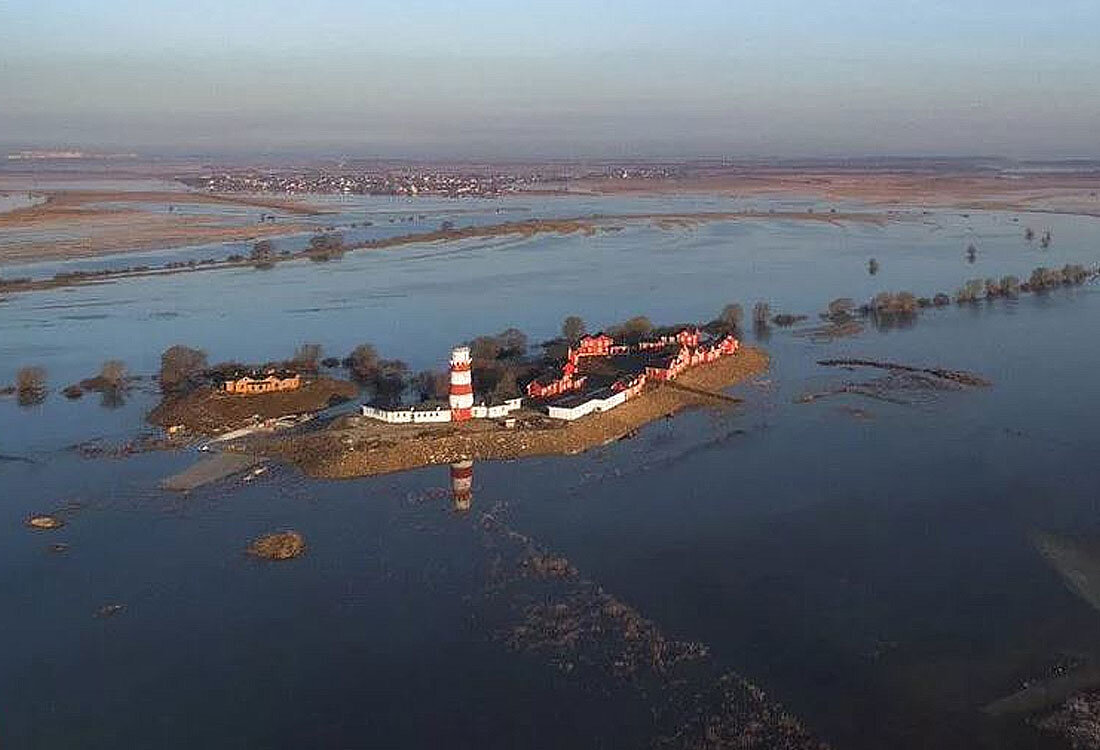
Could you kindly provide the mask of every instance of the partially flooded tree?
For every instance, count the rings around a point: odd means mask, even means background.
[[[876,258],[871,258],[868,262],[868,273],[873,276],[877,274],[880,268],[880,265]]]
[[[586,325],[583,319],[575,315],[566,317],[562,323],[561,332],[563,338],[571,344],[575,344],[586,335],[587,331]]]
[[[984,298],[985,292],[985,285],[983,280],[979,279],[971,279],[956,293],[956,302],[960,304],[969,303],[974,303]]]
[[[1030,227],[1026,227],[1024,234],[1025,240],[1029,243],[1033,241],[1035,237],[1035,231]]]
[[[107,360],[102,366],[98,378],[101,384],[107,389],[121,389],[125,382],[126,374],[126,368],[125,363],[120,360]]]
[[[978,252],[977,247],[973,244],[969,244],[966,250],[966,257],[969,263],[973,264],[976,260]]]
[[[194,378],[207,368],[207,356],[204,351],[180,345],[176,345],[166,350],[161,357],[161,367],[159,375],[161,390],[166,393],[180,392],[187,389],[192,383]]]
[[[29,366],[18,369],[16,377],[16,388],[18,403],[24,406],[34,405],[42,402],[45,398],[47,392],[46,377],[46,372],[44,368],[37,366]]]

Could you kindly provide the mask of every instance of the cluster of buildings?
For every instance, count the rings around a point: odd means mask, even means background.
[[[604,333],[586,336],[569,349],[561,365],[531,380],[525,388],[528,402],[553,418],[571,421],[592,413],[608,411],[639,395],[649,382],[670,381],[689,368],[737,353],[741,342],[731,334],[706,338],[697,327],[684,329],[632,343],[618,341]],[[506,419],[523,406],[523,399],[518,397],[496,402],[475,399],[471,375],[472,362],[469,347],[454,348],[451,358],[448,402],[393,406],[363,405],[362,415],[390,424],[463,422],[472,419]]]
[[[706,339],[698,328],[685,328],[678,331],[631,343],[620,342],[603,333],[583,337],[575,346],[570,348],[560,369],[548,372],[527,384],[527,396],[540,403],[551,417],[571,421],[592,413],[610,410],[639,394],[649,381],[671,381],[688,368],[715,361],[723,356],[735,354],[740,346],[739,340],[731,334]]]
[[[302,379],[300,374],[293,371],[277,369],[261,370],[244,370],[226,374],[221,378],[221,390],[227,393],[238,395],[251,395],[298,390],[302,385]]]
[[[516,190],[515,179],[506,175],[464,174],[441,171],[403,171],[348,174],[321,172],[295,173],[222,173],[192,180],[188,183],[216,193],[259,193],[430,196],[461,197],[492,197]]]

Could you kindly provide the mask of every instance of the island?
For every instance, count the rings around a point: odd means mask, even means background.
[[[474,393],[469,346],[459,346],[452,352],[448,401],[416,404],[363,404],[359,414],[340,417],[322,429],[306,433],[254,435],[225,449],[245,451],[288,461],[310,476],[320,478],[353,478],[473,460],[500,460],[532,456],[574,454],[630,436],[647,423],[690,407],[710,405],[727,406],[739,401],[722,390],[766,371],[770,359],[761,348],[743,347],[732,333],[705,333],[692,326],[643,338],[619,339],[603,333],[583,336],[567,349],[560,362],[527,382],[522,397],[498,399]]]

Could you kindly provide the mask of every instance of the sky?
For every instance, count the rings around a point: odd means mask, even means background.
[[[555,0],[551,2],[469,0],[0,0],[0,143],[13,147],[74,147],[178,153],[319,153],[398,158],[548,158],[817,157],[907,155],[997,155],[1020,158],[1100,157],[1100,0],[676,0]]]

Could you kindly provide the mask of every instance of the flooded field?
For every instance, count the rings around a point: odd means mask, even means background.
[[[728,302],[770,301],[773,311],[817,315],[836,296],[865,301],[879,291],[954,292],[966,279],[1029,274],[1034,267],[1100,263],[1099,219],[1062,215],[903,209],[874,222],[719,221],[671,227],[630,220],[615,232],[465,240],[349,253],[339,260],[159,277],[14,295],[0,303],[0,385],[25,364],[45,367],[53,393],[37,406],[0,396],[0,626],[9,636],[0,647],[0,745],[7,747],[345,747],[687,747],[699,712],[721,715],[719,693],[732,689],[750,711],[765,711],[736,680],[757,686],[815,735],[836,748],[1056,748],[1018,714],[981,710],[1068,665],[1090,667],[1100,659],[1100,621],[1095,592],[1062,570],[1096,546],[1052,541],[1100,535],[1093,409],[1100,349],[1089,343],[1100,314],[1100,292],[1090,285],[988,303],[929,310],[904,327],[868,326],[863,334],[824,343],[777,326],[745,337],[771,354],[771,371],[736,389],[742,406],[689,412],[644,427],[637,436],[578,456],[476,464],[472,496],[453,497],[444,466],[362,480],[314,481],[284,466],[179,494],[159,485],[197,460],[189,450],[89,459],[71,447],[96,438],[118,443],[136,436],[157,396],[144,380],[123,402],[67,401],[56,392],[118,358],[137,374],[154,374],[163,349],[179,343],[206,349],[211,361],[286,358],[302,342],[318,342],[335,357],[366,341],[417,369],[439,365],[454,343],[515,325],[536,341],[555,335],[565,315],[581,315],[593,330],[642,313],[660,324],[710,319]],[[325,199],[337,213],[309,219],[358,241],[456,225],[539,218],[757,209],[830,211],[826,204],[720,198],[520,197],[489,201]],[[801,396],[869,375],[817,364],[849,357],[976,372],[993,385],[896,402],[850,393],[799,404]],[[3,274],[34,273],[234,251],[222,245],[9,268]],[[267,564],[244,553],[253,538],[289,528],[302,533],[308,549],[300,559]],[[657,664],[592,636],[597,616],[618,618],[605,632],[628,633],[682,660]],[[501,577],[507,563],[538,558],[536,582]],[[41,532],[23,525],[30,514],[56,514],[65,525]],[[1048,249],[1024,240],[1025,227],[1054,236]],[[694,687],[686,698],[666,674]],[[275,243],[306,243],[308,232]]]

